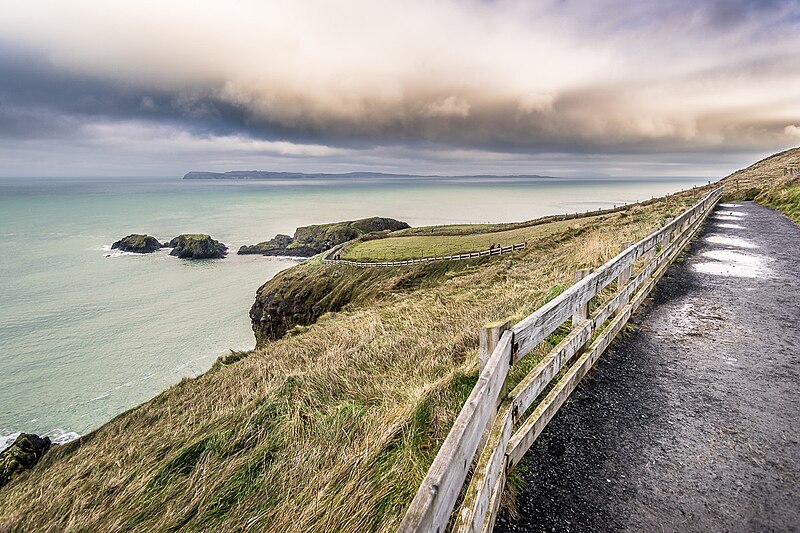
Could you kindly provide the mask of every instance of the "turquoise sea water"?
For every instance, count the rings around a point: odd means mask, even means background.
[[[590,210],[648,198],[706,182],[701,179],[596,180],[556,179],[331,178],[255,181],[200,181],[165,178],[70,179],[0,178],[0,438],[22,431],[54,436],[85,433],[125,410],[147,400],[185,376],[202,374],[227,349],[247,349],[255,345],[247,314],[257,288],[281,270],[297,263],[291,260],[234,254],[240,245],[263,241],[279,233],[292,234],[296,226],[373,216],[390,216],[415,225],[526,220],[549,214]],[[128,233],[148,233],[164,241],[184,232],[205,232],[227,244],[232,252],[227,259],[191,262],[174,258],[161,251],[150,255],[111,255],[107,246]]]

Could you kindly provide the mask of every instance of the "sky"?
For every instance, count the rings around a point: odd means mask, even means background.
[[[499,1],[431,0],[217,0],[28,0],[4,3],[0,20],[0,176],[179,176],[190,170],[261,170],[321,172],[377,171],[428,174],[536,174],[574,176],[722,176],[774,152],[800,145],[800,1],[674,0]]]

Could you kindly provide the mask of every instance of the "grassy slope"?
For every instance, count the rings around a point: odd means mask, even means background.
[[[796,185],[775,189],[768,189],[757,196],[756,201],[780,211],[800,225],[800,185]]]
[[[259,529],[302,531],[394,530],[477,377],[478,328],[485,322],[503,317],[521,319],[571,283],[575,268],[600,264],[616,254],[620,242],[637,239],[700,196],[700,190],[679,199],[634,208],[536,242],[520,254],[480,261],[441,277],[439,284],[424,290],[394,290],[371,304],[326,316],[303,332],[272,343],[230,366],[218,366],[199,378],[181,382],[145,404],[122,415],[78,441],[49,453],[41,464],[3,489],[0,504],[0,530],[10,527],[102,530],[196,528]],[[387,277],[402,277],[419,266],[382,270]],[[324,276],[329,268],[352,268],[311,266]]]
[[[745,169],[736,172],[724,179],[726,190],[726,198],[733,200],[754,200],[758,203],[771,207],[782,212],[800,224],[800,176],[786,176],[784,172],[787,167],[800,168],[800,148],[795,148],[774,155],[758,162]]]

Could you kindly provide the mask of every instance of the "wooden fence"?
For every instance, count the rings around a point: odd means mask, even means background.
[[[719,187],[682,214],[637,243],[627,246],[615,257],[595,271],[579,271],[576,275],[577,283],[511,328],[508,322],[481,329],[481,370],[478,380],[432,464],[400,526],[400,532],[442,532],[449,526],[459,532],[492,531],[507,477],[582,378],[621,330],[672,262],[690,242],[720,198],[723,189]],[[572,330],[508,393],[506,384],[511,368],[564,323],[572,322]],[[616,282],[614,295],[593,310],[591,301],[612,282]],[[564,373],[541,402],[534,406],[534,402],[563,369]],[[476,456],[477,460],[465,491],[464,486]],[[454,514],[453,509],[463,491],[460,509]]]
[[[526,242],[504,247],[497,247],[477,252],[471,252],[454,255],[422,258],[388,262],[365,262],[335,259],[329,257],[337,255],[334,253],[329,253],[321,260],[325,263],[364,267],[383,266],[397,266],[424,263],[436,261],[451,260],[462,260],[487,256],[501,255],[521,250],[527,246]]]

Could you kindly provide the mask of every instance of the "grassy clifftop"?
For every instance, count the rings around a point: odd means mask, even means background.
[[[183,380],[147,403],[121,415],[94,432],[49,453],[38,466],[3,489],[0,501],[0,529],[150,530],[189,529],[332,531],[394,530],[478,375],[478,328],[487,321],[508,317],[519,320],[572,283],[574,269],[604,262],[615,255],[621,242],[640,238],[697,199],[705,191],[699,190],[670,199],[628,209],[575,227],[562,228],[518,254],[437,267],[439,271],[427,271],[421,266],[376,269],[364,280],[364,269],[308,263],[288,271],[285,290],[290,291],[335,276],[356,295],[336,312],[323,313],[313,326],[296,329],[281,340],[262,342],[260,348],[232,365],[218,365],[200,378]]]

